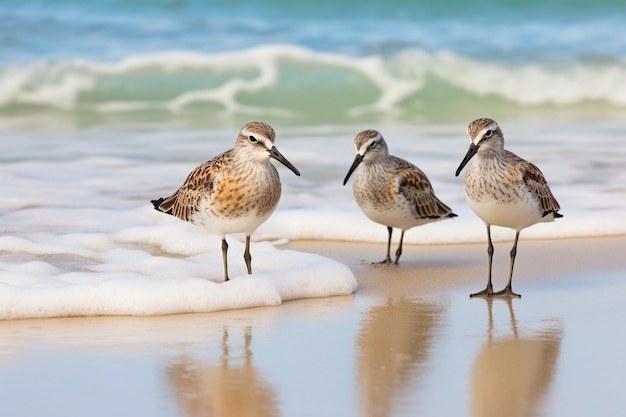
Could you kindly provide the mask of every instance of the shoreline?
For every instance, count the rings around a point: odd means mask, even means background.
[[[312,253],[331,258],[348,266],[357,278],[358,286],[355,295],[390,297],[413,297],[447,291],[456,288],[468,288],[468,295],[485,287],[487,274],[487,243],[431,244],[423,245],[403,244],[403,252],[398,265],[370,265],[385,258],[386,243],[370,243],[318,240],[295,240],[279,248]],[[626,257],[622,256],[626,245],[626,235],[594,237],[542,239],[520,239],[513,277],[513,287],[523,295],[525,284],[543,280],[563,279],[568,276],[592,272],[626,269]],[[508,278],[509,254],[513,240],[494,242],[493,273],[494,291],[504,287]],[[397,247],[392,241],[391,255]]]

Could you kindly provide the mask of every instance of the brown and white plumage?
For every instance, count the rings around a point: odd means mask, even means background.
[[[262,222],[267,220],[277,206],[281,193],[281,184],[277,170],[269,161],[270,157],[276,159],[298,175],[298,170],[286,159],[280,153],[274,145],[275,131],[271,126],[260,122],[250,122],[242,127],[236,140],[235,147],[196,167],[188,176],[181,187],[169,197],[151,201],[156,209],[201,226],[209,231],[222,236],[222,245],[225,281],[229,279],[226,256],[228,246],[224,235],[235,233],[246,233],[246,249],[244,255],[248,272],[251,275],[251,259],[249,251],[250,236]]]
[[[520,296],[513,292],[511,287],[513,267],[519,234],[522,229],[540,222],[550,222],[563,215],[559,214],[560,206],[554,197],[542,172],[533,164],[504,149],[504,138],[501,129],[494,120],[487,118],[474,120],[466,129],[470,140],[470,146],[456,173],[457,177],[465,165],[475,156],[470,164],[465,176],[465,191],[468,203],[472,209],[486,224],[488,233],[489,277],[486,289],[473,295],[497,295]],[[491,268],[493,252],[490,229],[492,225],[507,227],[516,230],[515,242],[511,254],[509,281],[505,289],[497,293],[493,292],[491,280]]]
[[[353,191],[356,202],[368,218],[388,227],[388,236],[387,256],[382,263],[391,263],[390,247],[392,228],[399,228],[402,232],[394,263],[398,263],[401,254],[404,232],[413,227],[439,220],[456,216],[451,209],[437,198],[430,182],[427,177],[419,168],[405,160],[389,154],[387,145],[381,134],[375,130],[366,130],[359,133],[354,140],[356,151],[355,159],[344,180],[344,186],[354,171]]]

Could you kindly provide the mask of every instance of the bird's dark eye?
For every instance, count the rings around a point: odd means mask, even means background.
[[[254,137],[256,136],[250,135],[249,138],[250,142],[255,143],[259,141]]]
[[[376,147],[377,143],[376,141],[375,141],[373,142],[369,145],[370,150],[371,149],[373,148]]]
[[[488,137],[492,136],[493,131],[491,130],[487,130],[484,135],[484,137],[488,138]]]

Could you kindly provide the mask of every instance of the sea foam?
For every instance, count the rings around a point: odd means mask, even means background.
[[[0,252],[12,255],[0,265],[0,319],[106,315],[155,315],[215,311],[219,310],[278,305],[287,300],[350,294],[356,290],[356,280],[348,267],[330,259],[316,255],[276,248],[269,242],[252,243],[253,275],[246,274],[243,258],[243,243],[229,237],[229,260],[231,280],[223,283],[220,239],[215,236],[206,236],[198,227],[168,220],[165,224],[126,229],[118,233],[89,235],[39,236],[39,241],[8,236],[0,237]],[[141,217],[157,219],[158,213],[147,207],[139,210]]]

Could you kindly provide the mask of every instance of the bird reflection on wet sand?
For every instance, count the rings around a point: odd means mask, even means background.
[[[187,417],[213,416],[218,417],[238,417],[243,416],[266,417],[272,417],[280,415],[276,394],[273,388],[254,367],[252,360],[252,351],[250,346],[252,340],[251,327],[245,328],[243,354],[234,350],[229,339],[228,327],[224,327],[222,341],[222,354],[220,359],[213,362],[199,360],[186,356],[182,357],[167,369],[166,374],[167,379],[171,386],[176,402]]]
[[[384,305],[376,306],[369,310],[356,339],[357,363],[357,379],[362,415],[370,417],[392,415],[394,406],[402,403],[401,397],[413,395],[437,333],[441,325],[443,311],[439,306],[428,303],[422,303],[406,299],[390,299]]]
[[[540,330],[527,332],[519,328],[515,315],[511,298],[496,300],[490,297],[486,297],[488,316],[487,340],[475,358],[471,379],[471,403],[472,415],[478,417],[515,417],[540,415],[543,402],[550,390],[555,372],[563,334],[562,325],[558,321]],[[509,329],[502,329],[495,325],[493,311],[494,303],[507,303],[509,315]]]

